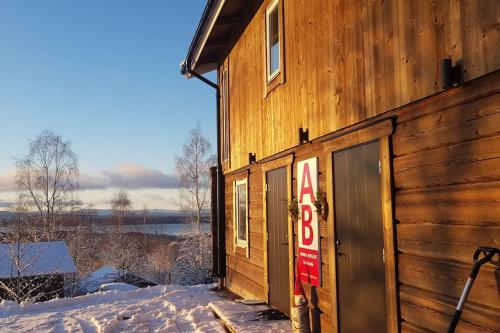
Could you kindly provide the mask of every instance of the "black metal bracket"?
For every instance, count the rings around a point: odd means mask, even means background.
[[[463,82],[462,75],[462,68],[461,61],[457,61],[453,67],[451,58],[444,58],[441,63],[441,79],[442,89],[447,89],[455,85]]]
[[[302,127],[300,128],[299,129],[299,144],[305,143],[309,141],[309,130],[307,129],[303,129]]]
[[[256,153],[249,153],[248,155],[249,159],[248,163],[250,164],[255,163],[256,163]]]

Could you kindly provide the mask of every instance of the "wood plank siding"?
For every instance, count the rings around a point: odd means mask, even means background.
[[[436,332],[446,331],[453,309],[464,286],[471,268],[471,256],[477,246],[488,244],[500,247],[500,218],[498,214],[500,205],[499,181],[500,177],[500,107],[499,84],[500,76],[497,71],[490,81],[496,89],[468,100],[453,102],[434,112],[416,112],[412,116],[399,117],[393,137],[393,162],[395,189],[395,215],[397,223],[398,276],[399,274],[401,317],[415,327],[419,327]],[[500,305],[498,267],[486,265],[482,270],[469,297],[462,322],[456,332],[500,332]]]
[[[394,243],[390,250],[392,270],[386,270],[386,276],[395,282],[389,287],[395,296],[389,299],[389,320],[395,323],[388,331],[415,332],[442,332],[446,330],[471,268],[473,252],[478,245],[500,246],[500,0],[445,0],[399,1],[283,0],[284,81],[266,93],[265,70],[265,11],[270,1],[248,2],[248,6],[259,6],[257,10],[249,9],[248,23],[244,29],[235,32],[227,52],[220,54],[219,64],[228,69],[229,83],[230,156],[225,168],[227,288],[243,297],[268,300],[268,270],[265,211],[265,173],[274,159],[290,158],[291,198],[297,197],[297,161],[318,156],[319,191],[332,197],[332,152],[378,139],[383,145],[383,199],[384,228],[394,234],[383,239]],[[500,332],[500,280],[498,267],[488,263],[481,270],[467,302],[456,332]],[[332,220],[320,220],[322,286],[317,288],[304,285],[311,309],[311,322],[316,331],[337,332],[336,260],[332,255]],[[244,178],[248,178],[248,249],[235,246],[233,226],[233,183]],[[440,62],[445,57],[462,64],[463,84],[442,91],[440,79]],[[297,261],[297,222],[292,224],[293,244],[289,257]],[[309,129],[309,142],[299,145],[298,128]],[[249,153],[256,153],[256,162],[249,164]],[[334,206],[328,214],[335,214]]]
[[[232,291],[244,297],[251,298],[265,299],[264,257],[264,241],[263,243],[264,227],[262,209],[263,209],[262,198],[262,171],[259,169],[250,170],[245,170],[234,175],[225,177],[226,187],[225,186],[226,208],[226,242],[227,264],[227,287]],[[233,213],[233,182],[244,178],[248,179],[248,216],[249,230],[248,236],[249,256],[244,248],[237,246],[234,238]]]
[[[449,57],[463,63],[463,77],[467,81],[500,68],[499,46],[500,42],[500,2],[491,0],[441,0],[403,1],[387,0],[365,1],[283,0],[284,30],[284,60],[285,82],[266,95],[265,74],[265,10],[270,1],[264,1],[241,34],[235,29],[234,43],[226,54],[221,55],[220,64],[227,63],[229,77],[230,133],[230,172],[248,164],[248,153],[256,153],[257,159],[262,159],[298,144],[298,127],[309,128],[310,140],[441,91],[440,68],[441,59]]]
[[[476,247],[482,245],[500,246],[500,153],[500,70],[487,76],[420,101],[385,113],[370,120],[371,124],[383,118],[394,118],[394,132],[390,138],[393,173],[394,208],[396,239],[399,318],[402,332],[424,331],[439,332],[445,331],[471,268],[471,257]],[[231,218],[227,224],[228,288],[245,297],[265,299],[265,267],[263,258],[262,197],[262,164],[256,163],[241,171],[226,176],[226,211],[228,217],[232,216],[232,181],[249,176],[249,198],[250,258],[246,258],[244,250],[234,249]],[[498,294],[498,268],[488,263],[481,271],[471,293],[457,332],[494,332],[500,330],[500,300]],[[331,292],[328,243],[328,223],[322,219],[320,223],[323,286],[315,290],[318,300],[317,313],[321,313],[318,324],[325,333],[333,326],[332,317],[336,312],[331,306],[330,296]],[[326,178],[328,157],[322,148],[337,140],[342,148],[345,135],[329,140],[327,136],[296,147],[291,151],[295,161],[319,156],[319,191],[328,192]],[[293,180],[292,193],[296,197],[296,162],[292,167]],[[295,250],[297,247],[297,223],[293,228]],[[306,284],[305,289],[310,300],[312,289]],[[347,129],[353,130],[360,124]]]

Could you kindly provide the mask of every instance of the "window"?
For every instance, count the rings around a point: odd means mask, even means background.
[[[235,222],[236,246],[247,247],[248,239],[248,197],[247,193],[248,189],[247,184],[247,179],[243,179],[235,182],[234,199],[234,213]]]
[[[227,68],[224,68],[222,74],[221,80],[222,94],[222,138],[222,161],[226,163],[229,159],[229,139],[230,141],[229,134],[229,96],[228,98],[229,91],[228,76],[228,72]]]
[[[267,70],[267,81],[269,82],[273,80],[280,72],[281,65],[280,54],[280,29],[279,6],[279,0],[274,0],[271,4],[266,11],[266,48]]]

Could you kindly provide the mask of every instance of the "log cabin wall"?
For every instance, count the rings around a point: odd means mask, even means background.
[[[478,245],[499,246],[500,222],[498,211],[500,204],[500,50],[500,2],[491,0],[407,1],[348,1],[284,0],[284,83],[266,94],[264,37],[266,0],[262,2],[256,13],[220,62],[229,73],[230,160],[226,170],[226,211],[227,287],[243,297],[266,299],[266,270],[263,210],[263,172],[260,160],[283,156],[277,154],[286,150],[294,157],[292,191],[296,195],[296,161],[315,156],[319,157],[319,191],[326,192],[327,157],[323,151],[324,140],[386,117],[395,118],[394,132],[391,138],[394,202],[393,212],[396,234],[398,298],[400,330],[404,332],[445,331],[470,270],[472,253]],[[500,332],[500,311],[498,267],[486,265],[481,272],[471,294],[457,332]],[[326,333],[335,326],[336,312],[331,303],[330,276],[327,223],[320,222],[323,286],[316,289],[319,318],[311,318]],[[248,177],[249,195],[249,253],[233,244],[233,181]],[[442,58],[462,63],[464,84],[442,92],[439,66]],[[310,143],[298,145],[298,127],[309,128]],[[248,153],[256,153],[257,163],[248,165]],[[297,248],[297,224],[293,227],[295,252]],[[311,300],[311,289],[306,285],[306,292]]]
[[[395,239],[399,314],[398,319],[401,332],[442,332],[446,330],[472,265],[472,254],[478,245],[500,246],[500,190],[500,70],[473,81],[396,109],[290,149],[286,154],[294,157],[292,168],[293,179],[292,194],[296,197],[297,161],[319,156],[319,191],[328,192],[326,179],[327,159],[323,147],[333,141],[345,140],[344,133],[351,133],[384,119],[393,119],[394,131],[390,139],[393,175]],[[244,297],[266,299],[266,291],[262,209],[263,183],[263,165],[258,162],[226,175],[227,249],[227,288]],[[484,265],[470,295],[457,332],[500,332],[500,308],[498,266]],[[309,284],[304,286],[309,300],[318,299],[316,310],[311,305],[311,321],[324,332],[334,332],[336,311],[332,306],[328,246],[329,242],[327,221],[320,221],[322,274],[322,287],[316,289],[314,297]],[[232,219],[232,181],[246,177],[249,179],[249,204],[250,254],[248,259],[243,249],[234,250]],[[297,223],[293,225],[295,262],[297,257]]]
[[[252,168],[225,177],[226,219],[226,253],[227,277],[226,282],[228,289],[245,298],[258,299],[265,300],[264,250],[262,207],[262,171],[258,168]],[[244,248],[236,246],[234,237],[233,192],[233,187],[234,181],[248,178],[248,224],[249,228],[248,239],[249,252]]]
[[[418,331],[423,328],[435,332],[445,332],[471,269],[474,250],[480,245],[500,246],[500,114],[500,72],[498,71],[460,89],[451,96],[438,97],[429,104],[417,105],[397,113],[396,129],[392,137],[395,196],[395,214],[400,292],[400,305],[403,331]],[[457,332],[500,332],[500,284],[499,265],[484,265],[472,289]]]
[[[265,0],[241,34],[235,31],[234,42],[227,53],[218,62],[227,64],[229,70],[230,136],[230,166],[227,171],[235,170],[247,165],[249,153],[256,153],[258,160],[298,144],[297,133],[299,127],[308,128],[313,139],[441,91],[440,68],[441,59],[448,58],[462,62],[464,81],[470,80],[500,68],[499,43],[500,2],[491,0],[477,0],[367,1],[283,0],[284,30],[284,60],[285,82],[266,95],[265,81],[265,10],[270,1]],[[250,8],[259,2],[248,2]]]

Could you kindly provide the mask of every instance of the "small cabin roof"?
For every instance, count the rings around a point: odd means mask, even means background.
[[[47,275],[76,273],[77,270],[72,257],[69,252],[65,242],[61,241],[52,241],[50,242],[18,243],[4,243],[0,244],[0,278],[9,278],[16,277],[18,270],[21,276],[30,276]],[[19,259],[19,265],[14,264]]]
[[[231,40],[230,36],[236,26],[240,26],[244,24],[242,12],[247,0],[208,0],[185,59],[181,64],[181,73],[190,79],[191,75],[186,68],[199,74],[203,74],[210,71],[217,69],[220,52],[228,46]]]

